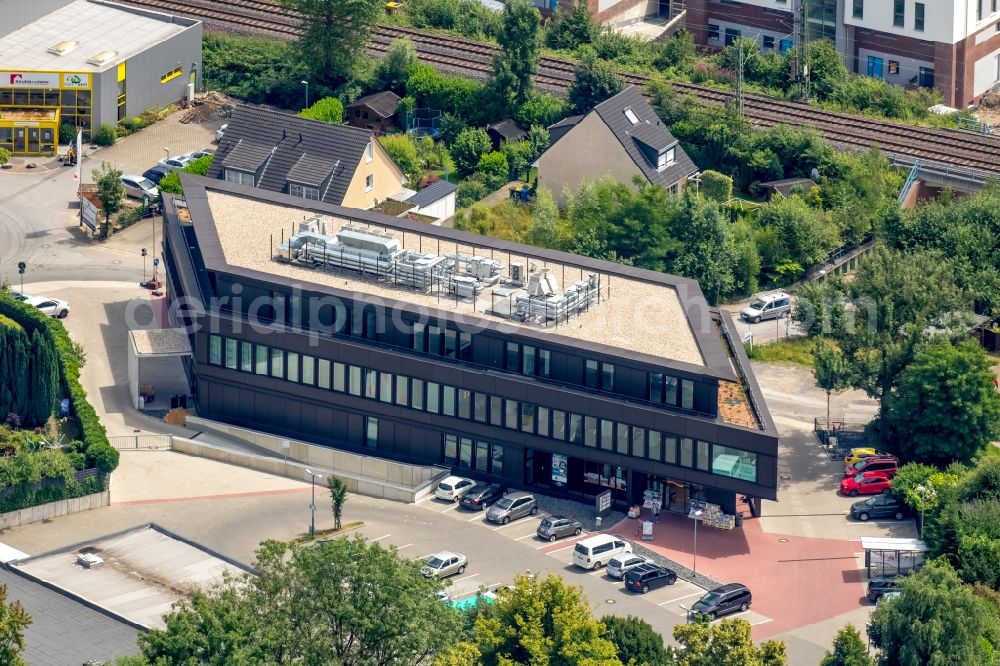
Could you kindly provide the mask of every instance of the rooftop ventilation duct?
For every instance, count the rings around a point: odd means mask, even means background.
[[[97,53],[88,58],[87,63],[96,66],[103,65],[117,56],[117,51],[109,50],[105,50]]]
[[[54,55],[61,56],[66,54],[72,51],[78,47],[79,43],[78,41],[70,40],[63,40],[51,46],[47,50],[47,52]]]

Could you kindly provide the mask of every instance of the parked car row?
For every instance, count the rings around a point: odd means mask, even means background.
[[[891,480],[895,475],[899,466],[899,460],[894,456],[877,452],[873,449],[852,449],[845,458],[845,464],[844,475],[838,486],[841,494],[853,497],[860,495],[870,495],[882,493],[891,494],[892,490]]]
[[[155,166],[147,170],[140,176],[128,174],[122,176],[122,181],[128,195],[141,199],[145,195],[155,198],[159,196],[158,187],[161,180],[170,172],[184,168],[199,158],[214,154],[213,150],[203,149],[161,159]]]

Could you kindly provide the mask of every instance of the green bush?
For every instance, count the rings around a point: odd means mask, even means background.
[[[477,171],[487,188],[492,191],[501,187],[508,182],[509,174],[509,167],[507,156],[502,152],[498,151],[494,151],[482,155],[477,165]]]
[[[130,133],[135,132],[142,129],[142,121],[138,118],[126,118],[121,121],[120,125]]]
[[[58,132],[60,144],[68,144],[74,141],[76,137],[77,131],[73,125],[66,123],[60,124]]]
[[[317,101],[310,107],[299,112],[298,116],[309,119],[335,124],[343,122],[344,107],[339,99],[332,97],[327,97]]]
[[[117,141],[117,131],[115,126],[107,124],[102,124],[94,134],[93,139],[94,143],[100,146],[111,146]]]
[[[701,175],[701,191],[706,198],[721,202],[726,202],[732,197],[733,183],[731,178],[719,172],[711,170],[706,170]]]

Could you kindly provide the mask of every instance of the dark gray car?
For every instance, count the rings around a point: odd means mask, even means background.
[[[752,596],[748,587],[742,584],[732,583],[715,588],[704,595],[691,607],[691,615],[703,614],[714,620],[720,616],[739,611],[746,611],[752,603]]]
[[[581,534],[583,527],[581,523],[575,520],[562,516],[549,516],[542,520],[536,532],[539,537],[551,541],[555,541],[560,538],[572,535],[577,536]]]
[[[489,508],[486,515],[487,520],[495,523],[506,524],[515,519],[528,515],[535,515],[538,510],[536,499],[532,494],[523,492],[513,492],[504,496]]]

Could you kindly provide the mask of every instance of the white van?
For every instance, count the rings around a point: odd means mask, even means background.
[[[741,311],[741,317],[749,322],[756,323],[766,319],[779,318],[786,316],[791,310],[790,297],[787,293],[779,291],[756,294],[752,299],[750,305]]]
[[[585,569],[599,569],[617,555],[632,552],[632,545],[620,538],[605,534],[590,537],[579,542],[575,545],[573,556],[573,564]]]

